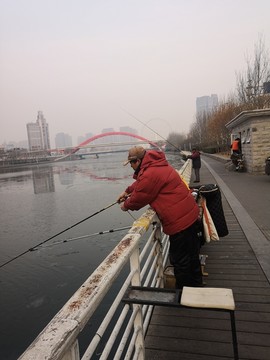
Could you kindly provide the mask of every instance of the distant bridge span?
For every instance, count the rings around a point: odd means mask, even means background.
[[[122,135],[136,138],[137,139],[144,141],[155,147],[159,148],[159,146],[155,143],[141,136],[132,133],[120,131],[118,132],[109,132],[96,135],[86,140],[81,143],[71,151],[74,153],[78,151],[81,147],[85,147],[88,144],[92,142],[97,139],[108,136],[117,135]]]

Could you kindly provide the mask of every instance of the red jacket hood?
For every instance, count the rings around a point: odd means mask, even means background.
[[[142,161],[140,168],[140,172],[143,171],[144,171],[148,168],[153,166],[157,167],[164,166],[168,166],[168,163],[165,156],[164,152],[160,151],[147,150]],[[134,174],[133,177],[135,179],[137,178],[137,174]]]

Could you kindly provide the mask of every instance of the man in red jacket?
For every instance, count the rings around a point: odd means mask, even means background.
[[[200,181],[200,173],[201,163],[200,152],[195,148],[192,149],[192,154],[187,156],[187,159],[191,159],[192,161],[192,166],[194,170],[195,176],[195,180],[192,182],[197,183],[201,182]]]
[[[162,224],[164,233],[169,234],[170,244],[170,261],[174,268],[174,272],[176,279],[176,287],[181,288],[184,286],[202,286],[202,276],[199,258],[200,242],[197,233],[198,225],[199,209],[190,191],[181,179],[177,172],[167,161],[163,152],[154,150],[146,150],[140,146],[130,148],[128,158],[124,165],[129,163],[133,169],[135,182],[119,195],[118,200],[121,204],[122,211],[133,210],[138,210],[149,204],[157,214]]]

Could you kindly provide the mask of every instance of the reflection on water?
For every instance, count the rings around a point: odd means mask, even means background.
[[[53,169],[50,167],[46,167],[46,168],[41,170],[39,169],[33,169],[32,172],[33,183],[34,189],[34,193],[37,194],[41,193],[54,192],[55,190],[54,180],[53,173]]]
[[[59,175],[59,179],[61,184],[64,185],[72,185],[74,181],[75,174],[74,172],[66,171],[66,169],[65,167],[63,171],[60,167]]]
[[[21,168],[20,172],[18,168],[10,168],[9,172],[0,173],[0,183],[25,182],[32,178],[33,184],[34,194],[39,194],[44,193],[55,192],[55,175],[58,174],[60,183],[63,185],[73,185],[76,175],[81,174],[89,179],[111,181],[115,181],[123,179],[129,179],[131,172],[127,167],[123,167],[122,163],[124,160],[124,156],[119,157],[119,153],[117,158],[111,158],[108,162],[108,157],[102,156],[96,159],[90,158],[79,161],[67,162],[43,165],[34,165],[33,167]]]
[[[13,169],[0,175],[0,199],[1,205],[0,228],[0,265],[67,228],[112,203],[123,190],[132,180],[132,172],[130,168],[122,166],[125,154],[112,155],[78,161],[72,161],[18,169]],[[95,236],[73,242],[29,252],[0,269],[0,284],[1,288],[0,301],[0,321],[1,325],[0,344],[0,360],[15,360],[26,348],[56,313],[103,260],[125,234],[127,230]],[[130,215],[121,211],[118,204],[69,230],[62,235],[54,237],[53,242],[131,225],[133,221]],[[138,217],[140,212],[133,215]]]
[[[0,228],[0,264],[36,245],[94,213],[115,201],[120,193],[133,181],[131,167],[122,165],[127,154],[116,154],[83,160],[52,164],[0,174],[0,199],[1,205]],[[1,360],[15,360],[20,355],[65,303],[116,245],[128,230],[118,232],[104,234],[37,250],[26,254],[15,261],[0,269],[0,306],[1,310],[0,315],[0,355]],[[71,238],[132,225],[134,220],[128,212],[122,212],[118,204],[71,229],[62,235],[55,237],[53,241],[61,241],[67,238]],[[145,209],[131,213],[137,219]]]

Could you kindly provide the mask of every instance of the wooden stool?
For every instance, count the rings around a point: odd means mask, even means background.
[[[230,314],[232,335],[234,355],[234,359],[238,360],[238,349],[237,340],[234,310],[235,312],[235,304],[232,290],[224,288],[210,288],[188,287],[183,287],[182,293],[180,301],[180,305],[191,308],[197,308],[201,309],[206,308],[210,310],[219,310],[231,313]]]

